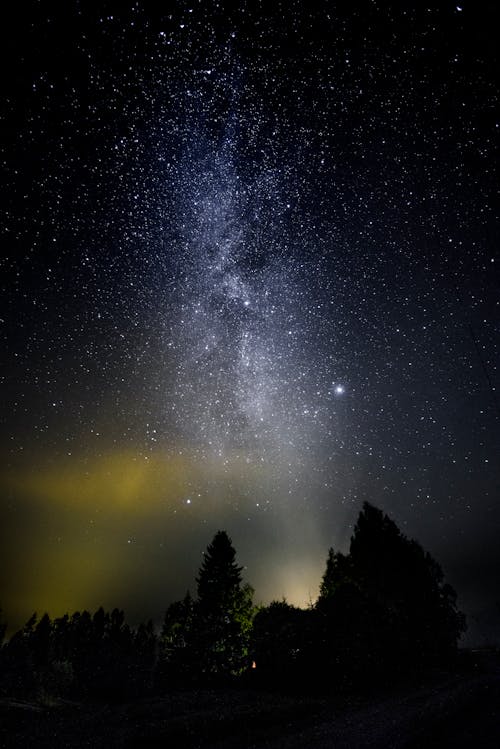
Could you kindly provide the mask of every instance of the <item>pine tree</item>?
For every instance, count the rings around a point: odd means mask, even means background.
[[[199,670],[206,675],[237,675],[247,666],[249,637],[253,611],[252,601],[253,589],[242,581],[242,568],[236,564],[236,554],[230,539],[225,531],[218,531],[207,548],[196,582],[198,597],[195,608],[194,633],[195,649],[197,653]]]

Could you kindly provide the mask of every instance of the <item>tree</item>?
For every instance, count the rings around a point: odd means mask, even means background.
[[[316,609],[318,614],[325,664],[337,665],[339,671],[355,679],[385,674],[446,657],[456,649],[458,638],[465,628],[464,615],[457,610],[455,591],[444,582],[441,567],[418,543],[402,534],[393,520],[376,507],[365,503],[355,526],[348,555],[337,554],[330,548]]]
[[[4,683],[8,684],[12,694],[21,696],[26,695],[32,696],[36,692],[37,684],[32,646],[34,634],[38,619],[36,611],[21,629],[14,633],[2,649],[2,674]]]
[[[183,600],[173,602],[166,610],[160,639],[161,647],[161,653],[158,678],[161,684],[166,685],[171,678],[176,682],[189,680],[195,671],[195,666],[193,640],[195,607],[195,603],[188,590]]]
[[[30,635],[31,643],[31,649],[33,656],[35,668],[40,669],[47,668],[50,660],[50,656],[52,633],[52,623],[48,614],[46,612],[36,625],[33,631]]]
[[[256,613],[253,623],[251,642],[251,651],[256,667],[256,676],[260,682],[287,687],[298,684],[311,686],[311,678],[316,665],[315,651],[317,644],[317,635],[314,618],[314,610],[296,608],[284,601],[272,601],[268,606],[263,607]]]
[[[429,553],[424,551],[420,544],[402,534],[394,522],[379,509],[365,502],[355,527],[350,546],[350,557],[356,578],[369,595],[383,601],[385,606],[393,615],[396,632],[394,632],[394,645],[406,657],[420,659],[438,658],[447,655],[456,649],[458,639],[466,628],[464,615],[457,609],[455,592],[451,586],[445,583],[442,569]]]
[[[349,557],[330,548],[328,553],[326,569],[321,582],[318,603],[320,606],[327,603],[331,597],[340,586],[348,582],[352,582],[352,576],[351,561]]]
[[[235,675],[241,673],[248,664],[248,647],[253,611],[252,599],[253,589],[242,581],[242,568],[236,564],[236,553],[230,538],[225,531],[218,531],[207,549],[196,580],[198,597],[195,607],[195,615],[193,631],[195,649],[199,660],[198,667],[204,675]]]
[[[236,553],[226,532],[218,531],[208,546],[196,579],[197,587],[197,598],[193,600],[188,592],[183,600],[172,603],[166,611],[161,638],[159,681],[166,684],[169,680],[184,681],[199,678],[225,677],[239,675],[249,664],[249,640],[253,617],[252,588],[242,580],[242,567],[236,563]]]
[[[170,604],[166,611],[161,635],[163,643],[167,653],[171,650],[182,649],[187,646],[190,638],[190,633],[193,625],[194,609],[194,602],[188,590],[182,601],[177,601]]]

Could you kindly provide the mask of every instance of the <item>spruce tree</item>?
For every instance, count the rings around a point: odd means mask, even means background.
[[[236,553],[231,541],[225,531],[218,531],[207,548],[196,582],[198,597],[195,609],[195,617],[193,631],[199,669],[204,675],[237,675],[247,666],[249,637],[251,626],[253,610],[252,602],[253,590],[248,584],[244,584],[241,576],[242,568],[236,562]]]

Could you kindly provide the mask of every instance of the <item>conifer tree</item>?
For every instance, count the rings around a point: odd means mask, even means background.
[[[239,673],[247,666],[249,637],[253,611],[252,601],[253,589],[242,581],[242,568],[236,562],[236,553],[231,541],[225,531],[218,531],[206,552],[196,580],[198,597],[195,612],[194,631],[195,647],[201,672],[207,675],[234,675]]]
[[[339,671],[357,671],[357,678],[370,672],[388,673],[392,670],[401,670],[412,664],[419,664],[444,658],[455,651],[458,639],[465,628],[465,616],[457,609],[455,591],[444,582],[442,568],[416,541],[409,539],[400,531],[395,522],[379,509],[365,502],[354,529],[348,555],[337,554],[330,548],[316,609],[320,617],[320,630],[326,662],[337,663]]]

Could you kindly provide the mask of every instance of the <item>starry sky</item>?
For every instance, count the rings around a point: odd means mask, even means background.
[[[315,600],[329,545],[344,552],[363,501],[368,500],[389,513],[407,535],[417,538],[441,563],[469,618],[470,638],[483,642],[500,632],[499,379],[500,270],[497,250],[499,97],[497,40],[493,3],[299,2],[147,2],[57,3],[23,2],[2,23],[1,211],[0,603],[11,626],[18,626],[35,610],[52,614],[99,605],[124,607],[132,623],[151,616],[158,621],[167,605],[193,587],[203,551],[217,529],[227,529],[258,602],[282,597],[301,606]]]

